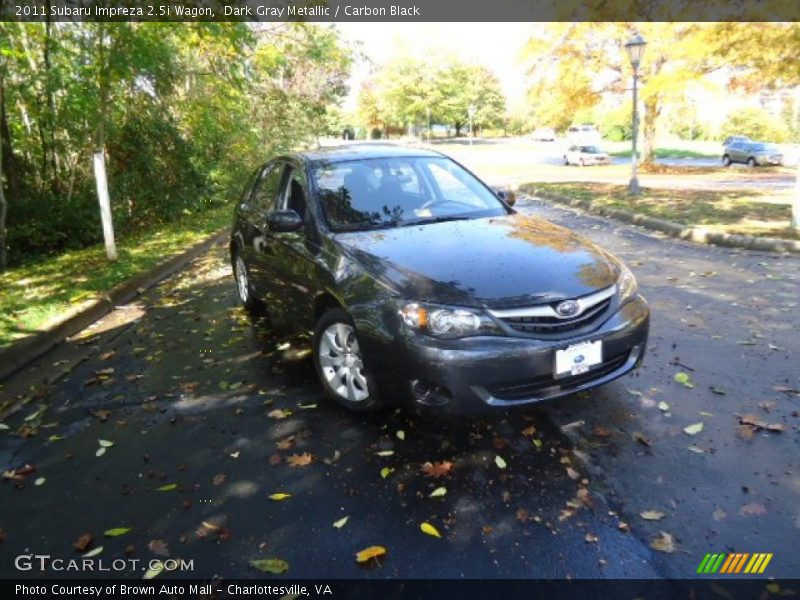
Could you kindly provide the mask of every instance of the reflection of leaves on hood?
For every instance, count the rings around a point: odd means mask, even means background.
[[[579,237],[567,230],[546,220],[527,216],[518,216],[517,218],[509,219],[505,222],[510,229],[510,236],[538,246],[550,248],[558,252],[575,252],[584,248],[584,244]]]

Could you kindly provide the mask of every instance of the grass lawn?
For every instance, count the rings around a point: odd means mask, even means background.
[[[568,183],[532,183],[521,186],[520,191],[530,193],[537,189],[573,198],[591,201],[597,205],[624,210],[711,230],[726,233],[800,240],[800,232],[791,228],[791,197],[788,192],[782,195],[772,190],[680,190],[644,188],[641,195],[637,197],[629,195],[626,186],[591,182],[572,182]]]
[[[118,261],[108,262],[103,244],[40,259],[0,274],[0,347],[4,347],[45,327],[70,307],[91,300],[98,292],[103,292],[137,274],[180,253],[190,246],[230,223],[232,212],[230,206],[221,206],[144,232],[140,232],[117,240]]]
[[[677,148],[656,148],[655,153],[656,159],[675,159],[698,158],[713,158],[720,159],[720,153],[712,153],[694,150]],[[629,147],[628,149],[613,151],[609,153],[612,157],[631,157],[632,151]]]

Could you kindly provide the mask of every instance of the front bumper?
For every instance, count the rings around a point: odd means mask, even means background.
[[[404,391],[403,398],[410,397],[423,404],[438,405],[447,410],[466,412],[485,410],[491,407],[506,408],[525,405],[578,392],[607,383],[633,370],[643,358],[649,330],[649,309],[645,300],[637,295],[609,317],[604,323],[590,333],[563,340],[540,340],[527,337],[484,336],[449,340],[443,340],[420,335],[404,336],[392,349],[391,368],[384,368],[377,375],[379,382],[391,383],[392,388]],[[578,342],[603,340],[603,362],[583,374],[556,378],[554,372],[555,352]]]

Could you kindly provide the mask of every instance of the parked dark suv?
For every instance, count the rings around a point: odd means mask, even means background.
[[[521,215],[512,208],[513,196],[497,193],[452,159],[434,152],[390,146],[350,145],[273,159],[257,171],[236,208],[230,250],[239,297],[248,310],[265,309],[274,327],[313,333],[313,356],[318,376],[327,395],[349,409],[367,411],[389,397],[459,410],[514,407],[602,385],[634,369],[644,356],[650,314],[632,273],[614,257],[570,231],[537,217]]]

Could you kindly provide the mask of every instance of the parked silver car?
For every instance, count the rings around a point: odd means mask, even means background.
[[[596,145],[574,145],[569,147],[564,155],[563,160],[565,165],[578,165],[582,166],[593,165],[610,164],[610,156]]]
[[[726,167],[735,162],[746,164],[752,167],[756,166],[779,165],[783,165],[783,156],[777,148],[771,144],[759,142],[734,142],[726,147],[721,160]]]

